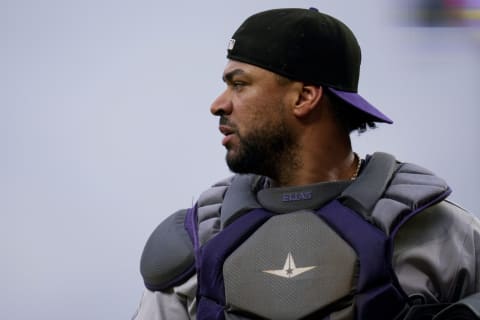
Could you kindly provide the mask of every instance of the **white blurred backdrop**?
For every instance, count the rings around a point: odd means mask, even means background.
[[[281,7],[316,7],[341,19],[354,30],[364,52],[359,92],[395,120],[394,126],[382,125],[377,129],[354,137],[354,148],[362,155],[379,150],[394,153],[399,160],[415,162],[429,168],[449,181],[454,191],[452,199],[478,214],[475,201],[479,193],[480,169],[479,130],[480,39],[479,30],[473,27],[427,27],[407,25],[399,17],[395,0],[334,1],[268,0],[260,1],[48,0],[0,0],[0,285],[0,319],[130,319],[144,290],[138,267],[143,245],[150,233],[163,218],[179,208],[188,207],[206,187],[230,174],[224,163],[224,153],[216,119],[209,114],[210,103],[223,88],[221,76],[225,62],[226,45],[232,33],[247,16],[260,10]]]

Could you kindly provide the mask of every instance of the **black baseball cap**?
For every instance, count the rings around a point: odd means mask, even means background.
[[[358,86],[361,58],[361,50],[353,33],[345,24],[335,18],[320,12],[316,9],[285,8],[265,11],[253,15],[246,19],[233,35],[228,46],[227,58],[261,67],[290,79],[323,86],[337,97],[366,114],[368,119],[375,122],[393,123],[393,121],[358,94]]]

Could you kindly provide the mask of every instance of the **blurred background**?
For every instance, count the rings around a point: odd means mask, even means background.
[[[447,180],[454,190],[452,199],[473,212],[480,213],[474,202],[479,195],[480,163],[479,137],[480,99],[480,26],[479,1],[345,0],[316,1],[252,0],[239,1],[79,0],[0,0],[0,285],[0,319],[129,319],[137,307],[143,288],[139,270],[139,259],[146,239],[159,222],[175,210],[190,206],[197,196],[211,184],[230,174],[225,164],[217,120],[209,114],[210,103],[224,87],[221,80],[227,43],[235,29],[248,16],[260,10],[282,7],[315,7],[342,20],[353,29],[364,51],[359,92],[394,120],[394,126],[381,125],[376,130],[353,136],[354,148],[363,156],[378,150],[394,153],[398,159],[427,167]]]

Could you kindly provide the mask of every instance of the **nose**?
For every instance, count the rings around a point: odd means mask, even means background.
[[[228,88],[214,100],[210,108],[210,112],[214,115],[219,116],[232,113],[232,103],[227,92]]]

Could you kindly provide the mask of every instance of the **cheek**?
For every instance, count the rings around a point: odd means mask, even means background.
[[[241,128],[239,128],[239,136],[242,138],[248,138],[251,134],[256,135],[264,133],[267,131],[272,130],[272,128],[277,128],[282,124],[283,120],[278,112],[271,110],[258,110],[251,113],[248,116],[244,121]]]
[[[246,96],[238,97],[236,104],[236,114],[235,116],[238,130],[240,134],[262,127],[266,125],[270,125],[279,121],[283,118],[285,111],[284,103],[279,97],[275,96],[268,92],[260,92],[256,91]]]

